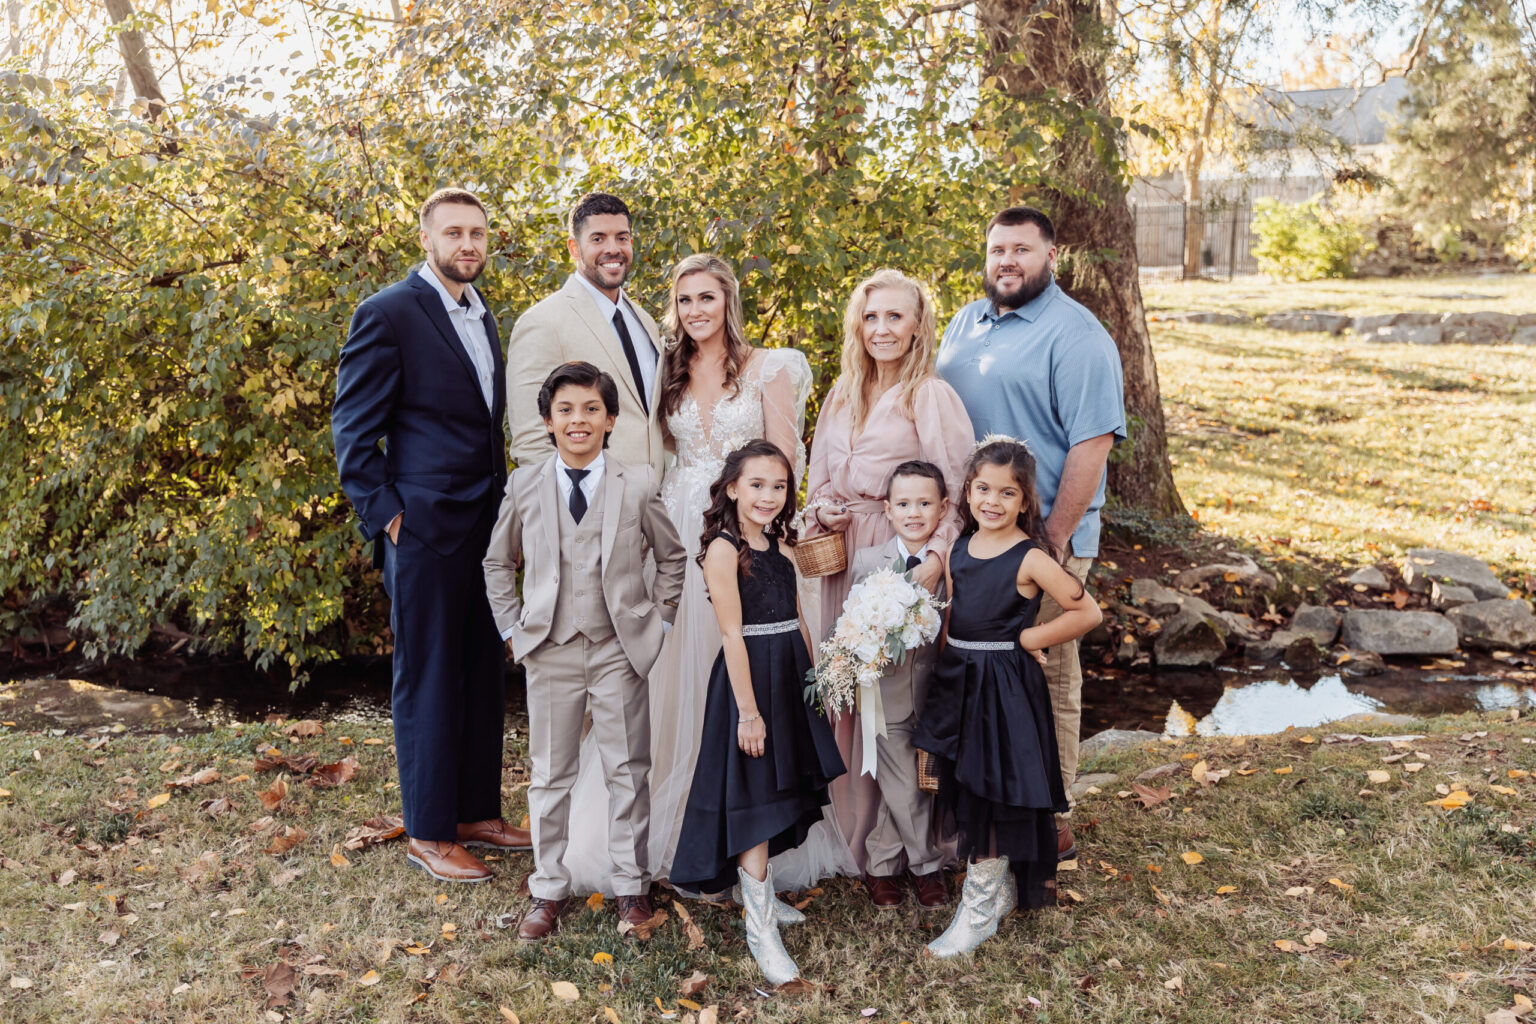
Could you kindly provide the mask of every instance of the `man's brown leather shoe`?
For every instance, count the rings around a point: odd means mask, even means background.
[[[1070,823],[1062,823],[1057,830],[1057,858],[1058,862],[1075,859],[1077,855],[1077,850]]]
[[[519,940],[527,942],[541,941],[557,929],[559,916],[566,905],[566,899],[552,900],[534,897],[530,908],[524,915],[517,930]]]
[[[904,903],[904,895],[897,876],[877,876],[866,873],[863,878],[864,885],[869,891],[872,903],[878,909],[896,909]]]
[[[914,885],[919,904],[926,909],[931,909],[949,906],[951,900],[946,880],[942,869],[928,873],[914,876]]]
[[[648,897],[644,894],[628,896],[622,895],[616,897],[618,914],[621,924],[627,924],[633,927],[637,927],[649,921],[653,915],[653,910]]]
[[[515,851],[532,849],[531,830],[510,826],[501,818],[468,823],[462,823],[457,826],[457,837],[459,844],[468,847],[480,847]]]
[[[448,882],[475,883],[485,882],[492,877],[492,872],[480,861],[459,844],[445,841],[427,841],[410,838],[407,847],[407,859],[409,863],[424,870],[435,879]]]

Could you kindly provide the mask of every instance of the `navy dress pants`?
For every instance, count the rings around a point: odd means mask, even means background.
[[[392,602],[391,624],[394,635],[392,709],[405,829],[409,837],[429,841],[455,841],[457,824],[501,817],[501,781],[504,717],[504,649],[487,600],[482,565],[494,519],[494,510],[488,510],[453,555],[440,555],[411,534],[408,522],[403,520],[396,545],[385,540],[384,583]]]

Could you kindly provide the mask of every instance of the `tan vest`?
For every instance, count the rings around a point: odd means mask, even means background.
[[[596,642],[616,635],[603,591],[601,557],[604,490],[607,484],[606,472],[579,524],[573,518],[565,501],[559,499],[558,483],[560,580],[549,633],[549,640],[560,645],[580,635]]]

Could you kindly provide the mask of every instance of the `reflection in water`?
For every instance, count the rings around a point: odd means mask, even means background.
[[[1518,686],[1506,683],[1479,686],[1474,692],[1480,707],[1487,710],[1501,710],[1515,708],[1536,708],[1536,688],[1529,686]]]
[[[1290,727],[1306,728],[1341,719],[1357,713],[1380,711],[1382,704],[1371,697],[1351,692],[1339,676],[1325,676],[1306,689],[1292,680],[1270,679],[1227,687],[1213,709],[1198,721],[1174,702],[1167,717],[1165,732],[1170,736],[1254,735],[1276,733]]]

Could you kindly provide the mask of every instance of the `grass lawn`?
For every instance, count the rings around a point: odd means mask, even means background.
[[[18,1021],[605,1021],[714,1020],[855,1021],[969,1022],[987,1020],[1199,1022],[1478,1020],[1536,988],[1536,922],[1530,903],[1536,884],[1536,725],[1466,717],[1428,721],[1408,743],[1329,743],[1329,728],[1259,740],[1187,739],[1108,756],[1093,768],[1121,776],[1079,806],[1081,861],[1061,876],[1062,908],[1010,919],[978,958],[939,963],[920,956],[922,943],[946,922],[948,913],[874,912],[855,882],[831,879],[810,894],[808,924],[787,930],[787,945],[818,990],[798,998],[761,998],[737,914],[689,903],[704,944],[691,950],[676,906],[648,944],[619,939],[612,910],[575,904],[552,942],[521,947],[505,924],[527,904],[516,889],[531,860],[523,853],[496,862],[497,878],[487,886],[444,886],[406,867],[400,841],[355,851],[337,848],[352,827],[397,806],[388,728],[327,723],[324,736],[288,739],[280,725],[229,726],[202,735],[0,733],[0,833],[5,836],[0,870],[0,1018]],[[267,743],[326,762],[357,757],[357,776],[331,789],[311,788],[290,772],[288,795],[271,811],[257,797],[277,775],[255,770],[256,750]],[[173,780],[212,767],[221,778],[156,800]],[[1168,774],[1145,782],[1152,807],[1129,795],[1135,775],[1162,765]],[[678,987],[697,971],[708,977],[688,1007]],[[520,813],[519,771],[508,770],[508,809]],[[1453,811],[1429,803],[1461,789],[1469,802]],[[1205,788],[1192,775],[1199,763],[1227,777]],[[285,853],[267,852],[284,835],[298,841]],[[554,982],[575,986],[570,1002],[557,998]]]
[[[1208,529],[1249,542],[1268,554],[1294,553],[1350,565],[1400,559],[1406,548],[1431,545],[1488,559],[1508,582],[1536,572],[1536,429],[1536,348],[1526,346],[1388,345],[1363,342],[1352,334],[1289,333],[1254,327],[1152,323],[1176,480],[1187,506]],[[1536,312],[1536,278],[1527,275],[1274,284],[1244,278],[1232,283],[1151,283],[1146,290],[1149,310],[1225,310],[1255,314],[1281,309],[1324,308],[1353,314],[1431,310]],[[1477,292],[1493,299],[1450,301],[1428,295]]]

